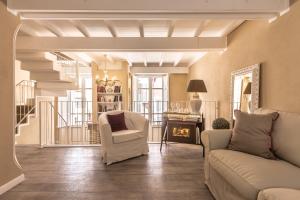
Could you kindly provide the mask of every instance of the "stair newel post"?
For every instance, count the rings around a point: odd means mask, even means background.
[[[43,148],[43,141],[42,126],[42,114],[41,116],[42,110],[42,101],[39,101],[39,106],[38,110],[39,110],[38,116],[39,120],[39,132],[40,138],[39,136],[40,142],[40,148]]]

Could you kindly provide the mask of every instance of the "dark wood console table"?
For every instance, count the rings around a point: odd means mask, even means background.
[[[204,124],[205,119],[204,119],[202,114],[179,113],[168,112],[164,112],[166,113],[163,113],[162,134],[160,147],[160,151],[162,150],[163,142],[167,143],[167,141],[172,142],[184,143],[193,144],[198,144],[202,145],[201,137],[201,133],[204,129]],[[198,128],[198,132],[197,134],[197,130]]]

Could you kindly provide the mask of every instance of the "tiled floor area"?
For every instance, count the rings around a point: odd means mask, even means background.
[[[0,200],[90,200],[134,199],[151,200],[159,199],[168,200],[211,200],[213,199],[203,182],[203,162],[201,146],[196,145],[176,144],[170,144],[160,153],[158,144],[150,144],[150,152],[148,156],[144,156],[107,166],[102,163],[100,157],[100,147],[53,148],[46,148],[42,149],[31,147],[17,147],[17,155],[20,163],[23,167],[26,178],[24,182],[12,190],[0,196]]]

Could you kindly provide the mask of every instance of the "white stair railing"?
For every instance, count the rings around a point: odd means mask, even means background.
[[[16,110],[15,123],[16,133],[18,133],[18,129],[21,124],[27,123],[29,115],[34,114],[35,110],[35,83],[37,83],[33,80],[23,80],[17,84],[15,88],[15,102]]]
[[[48,146],[71,145],[100,145],[100,134],[98,130],[97,121],[93,119],[92,105],[93,101],[41,101],[39,104],[39,112],[40,130],[41,146]]]

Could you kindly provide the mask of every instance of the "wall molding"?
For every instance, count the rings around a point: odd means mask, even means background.
[[[19,184],[25,180],[25,178],[24,174],[21,174],[21,175],[17,177],[5,184],[1,186],[0,187],[0,195],[1,195],[8,191]]]

